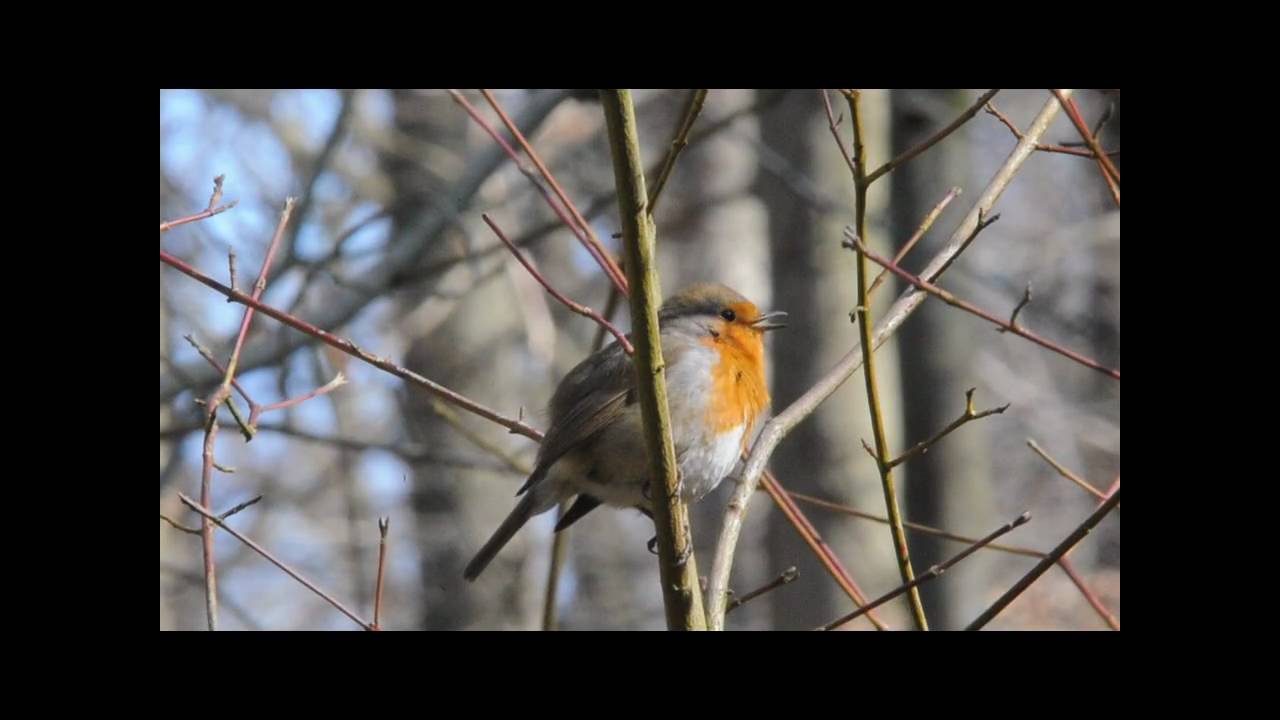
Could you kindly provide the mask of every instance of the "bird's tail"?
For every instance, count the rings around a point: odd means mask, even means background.
[[[464,577],[469,581],[474,581],[513,537],[537,512],[536,492],[527,492],[521,499],[513,510],[465,568]]]

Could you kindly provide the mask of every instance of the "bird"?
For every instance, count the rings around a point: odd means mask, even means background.
[[[785,311],[762,312],[741,294],[720,283],[696,283],[671,296],[658,311],[670,419],[678,469],[680,496],[687,501],[699,501],[731,472],[748,443],[757,420],[769,405],[763,334],[785,326]],[[554,532],[562,531],[601,505],[637,509],[652,518],[649,466],[632,361],[617,341],[585,358],[562,379],[549,402],[549,426],[539,450],[534,469],[517,493],[518,503],[466,567],[463,576],[473,582],[527,521],[576,496],[574,503],[558,520]]]

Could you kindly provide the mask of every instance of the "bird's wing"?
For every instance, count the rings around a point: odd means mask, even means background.
[[[580,362],[560,383],[550,403],[550,427],[545,436],[539,452],[537,467],[518,493],[522,493],[539,482],[554,463],[574,448],[592,439],[603,429],[611,424],[625,408],[635,402],[635,379],[630,360],[616,342]]]

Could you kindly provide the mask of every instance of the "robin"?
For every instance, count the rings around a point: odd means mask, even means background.
[[[706,283],[693,285],[670,298],[658,312],[666,376],[667,396],[682,497],[689,502],[702,499],[731,471],[750,438],[757,419],[771,401],[766,384],[763,333],[784,326],[785,311],[761,313],[754,304],[727,286]],[[577,500],[559,520],[554,531],[562,531],[602,504],[622,508],[635,508],[652,517],[646,444],[632,363],[616,341],[580,362],[559,384],[549,404],[550,426],[539,450],[536,467],[519,491],[520,501],[465,569],[465,578],[473,581],[528,520],[575,496]]]

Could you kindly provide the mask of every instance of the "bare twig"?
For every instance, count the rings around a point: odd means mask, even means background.
[[[452,404],[505,427],[513,433],[523,435],[535,440],[541,440],[541,433],[520,421],[508,418],[420,375],[397,365],[386,359],[365,351],[349,340],[334,335],[294,316],[259,301],[241,292],[233,290],[202,273],[181,260],[161,250],[159,260],[239,303],[251,307],[268,316],[339,350],[398,377],[439,397]]]
[[[610,138],[626,253],[633,327],[637,351],[633,359],[649,458],[648,467],[654,493],[652,505],[657,532],[660,572],[668,629],[705,630],[706,622],[689,528],[688,507],[679,494],[679,482],[667,402],[665,375],[657,315],[662,296],[655,266],[653,226],[647,214],[644,172],[640,159],[636,122],[629,90],[602,90],[600,94]]]
[[[838,118],[834,116],[832,107],[826,89],[820,91],[828,121],[830,131],[840,150],[842,158],[851,171],[852,175],[857,176],[856,158],[850,154],[838,130],[839,125],[843,122],[843,114]]]
[[[511,159],[523,175],[528,178],[557,216],[569,229],[619,290],[625,288],[625,280],[612,264],[607,253],[594,236],[589,225],[564,194],[558,193],[558,203],[536,173],[523,162],[515,150],[460,92],[451,89],[450,95],[495,141]],[[499,111],[514,136],[526,144],[515,126],[505,114]],[[543,174],[549,185],[554,182],[548,171]],[[526,151],[533,158],[532,148],[528,147]],[[534,159],[541,170],[541,159]],[[486,92],[486,98],[491,96]]]
[[[848,595],[858,608],[867,605],[867,597],[831,548],[823,539],[816,528],[801,511],[771,472],[766,470],[759,487],[769,494],[772,499],[844,592]],[[866,617],[868,621],[878,630],[882,631],[891,629],[871,611]]]
[[[257,503],[263,499],[263,495],[258,495],[251,499],[238,504],[232,508],[218,516],[219,521],[223,521]]]
[[[773,590],[790,583],[799,578],[799,573],[796,567],[792,566],[783,571],[779,576],[767,584],[755,590],[736,597],[728,603],[726,610],[727,614],[756,598]]]
[[[1108,496],[1078,475],[1067,468],[1053,458],[1032,439],[1028,438],[1026,442],[1027,446],[1053,468],[1063,477],[1074,483],[1101,501],[1105,501]]]
[[[865,607],[829,623],[820,629],[829,631],[840,627],[864,613],[906,592],[912,588],[938,577],[953,566],[996,539],[1030,520],[1030,514],[1025,512],[1019,517],[999,528],[940,565],[933,566],[909,583],[900,586],[873,601]]]
[[[192,528],[181,524],[162,513],[159,513],[160,519],[165,521],[175,529],[188,534],[199,536],[201,532],[199,528]]]
[[[390,516],[379,518],[378,524],[380,537],[379,544],[379,555],[375,591],[374,617],[371,630],[382,630],[381,621],[380,623],[383,594],[387,547],[387,541]]]
[[[890,468],[895,467],[914,455],[927,453],[929,448],[944,437],[965,424],[974,420],[996,414],[1001,414],[1010,407],[1010,404],[978,412],[974,410],[973,395],[977,388],[971,388],[966,391],[966,407],[959,417],[930,439],[920,442],[894,459],[890,460],[888,464]]]
[[[1062,557],[1090,532],[1120,501],[1120,492],[1118,488],[1113,495],[1033,568],[1008,591],[969,625],[965,630],[979,630],[987,624],[1042,575],[1045,571]]]
[[[511,119],[490,91],[482,90],[482,94],[501,119],[518,143],[585,234],[588,241],[588,248],[618,289],[625,294],[626,282],[624,275],[614,262],[588,222],[586,221],[518,127]]]
[[[254,312],[253,307],[247,307],[243,316],[241,326],[221,383],[206,401],[207,417],[202,459],[201,505],[209,508],[212,504],[212,481],[215,462],[214,453],[218,425],[216,420],[217,410],[222,403],[230,399],[231,388],[239,358],[245,342]],[[203,567],[205,579],[207,621],[210,632],[218,629],[216,575],[216,563],[214,555],[214,524],[206,518],[201,524]],[[287,198],[252,295],[253,300],[258,300],[263,293],[272,261],[278,249],[294,205],[294,198]]]
[[[867,175],[865,183],[869,185],[892,170],[924,152],[958,129],[974,116],[1000,91],[994,88],[985,93],[973,104],[951,123],[914,147],[904,152]]]
[[[635,351],[631,343],[621,331],[597,311],[571,300],[555,288],[551,284],[532,264],[487,214],[482,214],[482,218],[522,265],[539,283],[550,295],[574,313],[589,318],[608,330],[617,340],[629,356],[633,355]]]
[[[220,174],[214,178],[214,187],[208,203],[206,209],[211,210],[215,209],[222,197],[223,187],[223,182],[225,179],[225,174]]]
[[[238,532],[212,513],[204,506],[197,503],[183,494],[178,492],[179,499],[192,510],[200,514],[205,521],[217,525],[313,592],[366,630],[372,629],[371,625],[363,620],[335,599],[252,540]]]
[[[1050,90],[1061,104],[1093,154],[1114,201],[1117,207],[1121,205],[1120,192],[1120,174],[1106,153],[1102,149],[1084,121],[1075,102],[1066,96],[1059,90]]]
[[[708,89],[696,89],[691,92],[689,100],[670,147],[657,176],[648,193],[648,213],[652,218],[661,193],[667,182],[677,159],[688,143],[689,134],[696,119],[700,113],[707,97]]]
[[[1079,149],[1063,145],[1052,145],[1037,143],[1035,149],[1043,152],[1063,154],[1067,154],[1087,159],[1095,159],[1092,151]],[[1023,137],[1022,133],[1012,121],[991,102],[986,106],[985,111],[995,117],[1007,127],[1019,141]],[[1120,155],[1120,150],[1106,152],[1107,155],[1114,157]]]
[[[917,288],[940,299],[950,305],[956,307],[986,320],[1016,335],[1024,338],[1080,364],[1098,371],[1118,381],[1120,380],[1120,371],[1103,366],[1098,362],[1022,328],[1011,324],[969,303],[959,299],[949,292],[900,268],[884,258],[870,251],[853,232],[846,228],[846,247],[850,247],[887,269]]]
[[[1094,134],[1085,123],[1077,105],[1074,100],[1064,97],[1059,90],[1051,90],[1053,94],[1063,105],[1065,111],[1102,168],[1105,176],[1109,176],[1116,186],[1121,185],[1120,173],[1106,152],[1101,149]]]
[[[888,440],[879,396],[874,353],[866,353],[863,364],[866,394],[876,451],[877,463],[888,514],[898,568],[907,593],[913,621],[918,630],[928,631],[928,624],[922,601],[913,583],[914,572],[902,523],[889,454]],[[866,158],[862,135],[862,121],[860,109],[860,93],[855,92],[847,95],[854,135],[854,151],[855,219],[858,237],[866,238],[867,189],[874,178],[866,174]],[[857,258],[856,279],[858,298],[856,313],[861,346],[872,347],[871,305],[868,290],[868,270],[864,255],[860,253]],[[963,122],[963,118],[954,126],[918,148],[921,152]],[[886,173],[894,167],[892,162],[881,169],[881,174]],[[915,155],[909,152],[901,157],[904,162]]]
[[[1093,609],[1111,629],[1117,631],[1121,629],[1119,619],[1113,615],[1090,589],[1074,568],[1068,557],[1064,556],[1058,559],[1057,564],[1069,578]],[[1117,503],[1117,512],[1120,507]]]
[[[843,514],[884,524],[889,524],[888,518],[859,510],[855,508],[819,498],[789,491],[789,496],[802,502]],[[957,534],[919,523],[903,520],[904,528],[955,542],[972,544],[979,542],[979,539]],[[1029,548],[1012,546],[994,543],[989,543],[983,548],[1028,557],[1043,558],[1045,553]]]
[[[237,268],[237,256],[233,248],[228,253],[229,278],[230,286],[233,288],[238,289]]]
[[[202,220],[212,217],[237,206],[238,200],[234,200],[228,204],[214,208],[204,210],[195,214],[173,220],[160,223],[160,232],[163,233],[168,231],[175,227]]]
[[[716,547],[714,563],[709,578],[709,602],[714,603],[727,587],[737,543],[753,495],[759,484],[769,458],[783,438],[841,386],[861,366],[865,348],[855,347],[825,375],[800,397],[766,423],[752,448],[726,512]],[[921,275],[934,281],[956,256],[979,221],[979,214],[990,210],[1026,160],[1034,151],[1034,145],[1042,136],[1061,108],[1055,99],[1045,104],[1023,139],[1014,149],[976,200],[974,206],[957,227],[946,246],[932,259]],[[891,336],[927,297],[926,293],[909,288],[887,312],[875,329],[873,346],[865,350],[871,352]],[[708,615],[713,620],[717,614],[713,611]]]
[[[1025,288],[1023,297],[1013,310],[1008,322],[1009,327],[1017,327],[1016,319],[1018,315],[1022,310],[1032,299],[1032,286],[1029,281]],[[1009,332],[1005,327],[999,327],[995,329],[1001,333]]]
[[[339,371],[332,380],[322,386],[303,395],[262,406],[255,406],[251,412],[250,421],[251,428],[257,429],[257,422],[262,413],[289,408],[333,391],[347,383],[347,379],[344,373]]]
[[[1076,586],[1088,603],[1108,626],[1119,631],[1119,621],[1105,607],[1097,597],[1074,571],[1067,557],[1062,557],[1058,563]],[[797,500],[843,514],[888,525],[888,518],[861,511],[855,508],[814,497],[792,492],[788,495]],[[926,525],[904,520],[904,528],[950,541],[970,544],[979,543],[978,539],[957,534]],[[1042,558],[1047,557],[1047,553],[1029,548],[990,543],[981,548],[1027,557]]]
[[[915,232],[901,248],[895,256],[893,261],[896,265],[901,262],[905,257],[923,237],[936,220],[954,198],[960,195],[963,190],[959,187],[953,187],[944,197],[926,216]],[[869,296],[873,295],[888,274],[888,270],[882,269],[873,282],[868,292]]]

